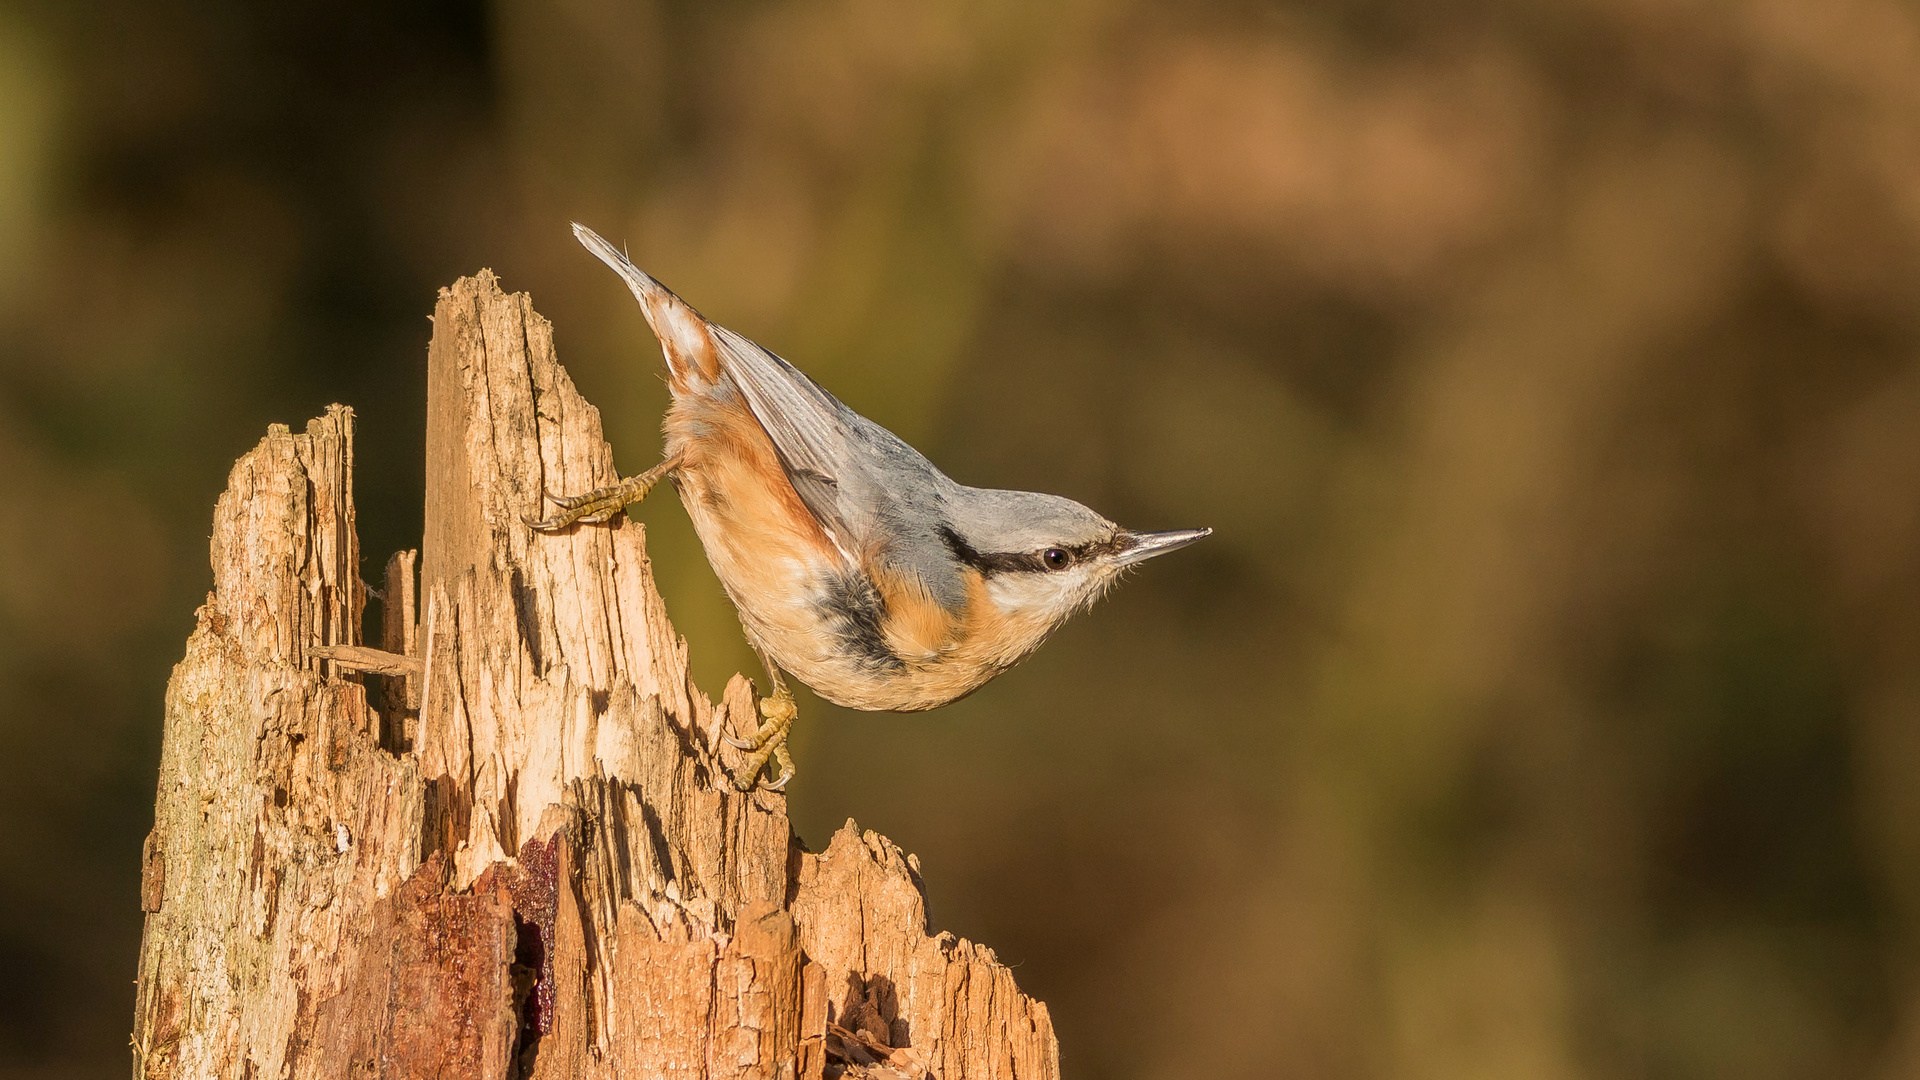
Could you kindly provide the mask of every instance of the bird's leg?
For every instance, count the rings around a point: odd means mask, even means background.
[[[580,521],[592,524],[604,523],[629,504],[642,500],[658,482],[682,464],[682,458],[676,455],[663,461],[645,472],[612,485],[576,496],[558,496],[549,492],[545,494],[560,508],[558,513],[541,521],[526,520],[529,526],[542,532],[554,532]]]
[[[765,721],[750,739],[727,738],[728,743],[748,754],[745,764],[734,776],[734,784],[741,792],[753,789],[770,758],[776,760],[780,770],[778,778],[767,786],[768,790],[781,791],[794,774],[794,763],[786,744],[790,728],[798,713],[794,698],[779,668],[765,652],[757,650],[769,676],[773,693],[759,701],[759,709]]]

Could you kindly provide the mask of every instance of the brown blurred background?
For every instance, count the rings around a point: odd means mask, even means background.
[[[1022,667],[964,703],[926,716],[861,715],[804,700],[792,812],[816,845],[849,814],[921,855],[937,924],[990,944],[1053,1009],[1071,1077],[1908,1077],[1920,1071],[1920,7],[1909,0],[1345,0],[1279,3],[593,0],[389,3],[366,0],[0,0],[0,1079],[125,1076],[137,934],[137,852],[150,820],[163,686],[208,585],[207,521],[230,464],[275,421],[298,423],[339,399],[360,413],[359,508],[368,574],[420,534],[423,361],[436,288],[486,265],[531,294],[631,472],[655,462],[664,395],[653,341],[620,285],[569,238],[570,219],[593,224],[710,315],[785,354],[969,483],[1060,491],[1136,527],[1215,526],[1206,544],[1153,564]],[[676,502],[645,505],[663,590],[710,693],[753,662]]]

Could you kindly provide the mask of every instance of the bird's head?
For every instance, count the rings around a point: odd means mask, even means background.
[[[1008,652],[1016,658],[1031,650],[1068,616],[1096,601],[1125,571],[1150,558],[1181,548],[1210,534],[1211,528],[1140,533],[1122,528],[1083,505],[1059,496],[1030,492],[966,489],[966,494],[952,502],[940,536],[953,560],[980,578],[979,592],[993,609],[991,622],[1006,627]]]

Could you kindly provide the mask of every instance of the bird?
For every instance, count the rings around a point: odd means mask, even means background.
[[[662,347],[672,402],[664,418],[664,458],[645,473],[572,497],[543,491],[558,511],[527,525],[544,534],[608,521],[665,479],[675,486],[703,547],[768,675],[772,693],[760,699],[761,724],[748,739],[727,738],[746,758],[730,779],[741,792],[758,787],[771,759],[780,770],[767,789],[782,791],[795,772],[787,740],[798,711],[782,672],[795,676],[829,702],[858,710],[918,712],[957,701],[1027,657],[1070,615],[1095,603],[1129,568],[1209,536],[1211,528],[1142,532],[1124,529],[1080,503],[1058,495],[967,486],[954,481],[902,439],[848,407],[781,357],[703,316],[594,231],[575,222],[574,236],[625,282]]]

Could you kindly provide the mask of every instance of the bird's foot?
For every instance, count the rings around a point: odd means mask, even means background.
[[[677,458],[663,462],[648,471],[615,484],[576,496],[561,496],[548,492],[544,494],[560,509],[554,515],[539,521],[523,516],[523,520],[529,527],[542,532],[555,532],[579,522],[594,524],[604,523],[631,503],[641,501],[660,480],[680,464]]]
[[[765,786],[767,790],[782,791],[794,774],[795,766],[786,744],[792,723],[797,716],[797,709],[791,691],[781,684],[772,696],[760,700],[759,709],[765,721],[749,739],[726,738],[727,743],[747,753],[746,763],[733,777],[734,787],[743,792],[753,790],[771,758],[779,765],[779,775],[775,781]]]

